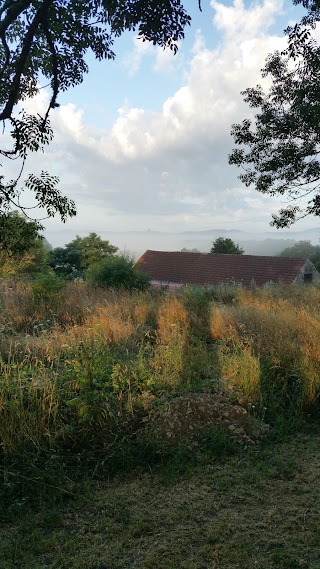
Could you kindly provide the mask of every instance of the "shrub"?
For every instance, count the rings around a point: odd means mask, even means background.
[[[45,301],[49,301],[57,297],[65,285],[65,281],[57,276],[53,273],[47,273],[38,276],[32,283],[31,287],[33,295],[36,299],[40,299]]]
[[[86,276],[89,282],[94,285],[97,285],[103,288],[123,289],[128,290],[145,290],[149,285],[150,280],[148,276],[134,267],[134,261],[124,256],[116,256],[114,257],[105,258],[104,260],[89,267],[87,271]]]

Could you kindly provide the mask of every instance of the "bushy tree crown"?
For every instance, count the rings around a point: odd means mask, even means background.
[[[271,225],[280,228],[289,226],[299,219],[309,215],[320,216],[320,86],[320,48],[311,33],[320,18],[320,0],[293,0],[295,4],[302,4],[309,11],[299,23],[287,29],[288,47],[283,53],[276,52],[267,58],[262,76],[270,79],[272,88],[266,93],[260,85],[246,89],[243,93],[245,102],[255,111],[254,120],[246,119],[240,124],[233,124],[232,135],[237,146],[230,155],[229,162],[243,168],[239,178],[247,186],[254,186],[257,191],[272,196],[284,196],[288,204],[273,215]]]
[[[242,255],[244,252],[244,250],[230,238],[226,238],[220,237],[213,242],[213,246],[211,248],[210,253],[219,254],[231,254]]]

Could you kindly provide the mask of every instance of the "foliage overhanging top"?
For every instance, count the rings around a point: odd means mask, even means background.
[[[59,105],[58,97],[60,92],[81,83],[88,68],[85,58],[86,52],[90,49],[98,60],[114,58],[113,44],[115,38],[127,30],[136,30],[140,39],[177,51],[177,40],[184,38],[184,29],[191,21],[180,0],[67,0],[1,0],[0,5],[0,115],[5,131],[9,130],[11,145],[0,149],[2,159],[20,159],[22,163],[21,170],[14,180],[5,181],[4,175],[0,174],[0,212],[15,207],[27,212],[27,208],[20,203],[20,192],[18,184],[27,154],[31,151],[38,151],[51,141],[53,134],[48,120],[49,112]],[[63,221],[75,214],[75,204],[61,195],[57,188],[58,179],[43,171],[39,178],[33,174],[27,178],[26,185],[35,194],[35,207],[42,206],[47,216],[59,214]],[[44,116],[27,114],[21,110],[25,99],[36,95],[43,84],[51,87],[50,101]],[[20,111],[16,108],[19,102]]]

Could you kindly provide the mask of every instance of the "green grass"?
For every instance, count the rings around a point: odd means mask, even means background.
[[[112,480],[92,482],[83,495],[79,494],[62,506],[39,509],[0,528],[0,569],[64,568],[69,569],[135,569],[202,569],[206,568],[223,569],[249,568],[278,569],[299,568],[320,569],[320,503],[318,479],[320,438],[319,434],[301,434],[281,442],[219,458],[209,457],[178,476],[163,475],[162,469],[155,468],[149,473],[141,471],[126,476],[120,475]]]

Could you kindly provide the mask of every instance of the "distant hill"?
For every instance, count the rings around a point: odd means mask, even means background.
[[[126,250],[137,258],[147,249],[174,251],[178,251],[184,248],[191,250],[195,248],[202,252],[209,252],[213,241],[220,236],[227,236],[236,242],[244,249],[246,254],[265,255],[279,255],[285,248],[290,247],[297,241],[304,240],[309,240],[314,244],[319,244],[320,229],[314,228],[305,231],[291,230],[268,231],[256,233],[236,229],[230,230],[219,228],[215,228],[197,231],[172,232],[168,233],[150,230],[143,231],[113,232],[104,230],[94,229],[103,239],[107,239],[121,250]],[[60,246],[76,237],[69,232],[56,234],[47,231],[46,236],[54,246]],[[87,235],[89,231],[79,231],[80,236]]]

